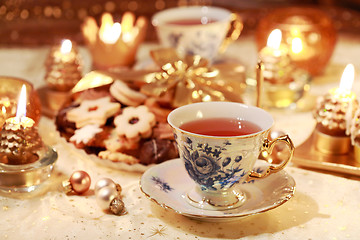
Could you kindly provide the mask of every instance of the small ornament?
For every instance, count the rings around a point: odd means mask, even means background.
[[[82,194],[89,190],[91,183],[91,179],[88,173],[84,171],[75,171],[71,176],[68,181],[64,181],[63,183],[63,187],[64,187],[66,192],[68,193],[73,191],[74,192],[77,194]]]
[[[113,182],[111,179],[107,178],[103,178],[98,181],[95,185],[95,190],[96,200],[101,209],[106,210],[110,210],[113,214],[118,215],[122,215],[126,214],[125,206],[123,201],[122,200],[121,193],[122,189],[120,185]]]

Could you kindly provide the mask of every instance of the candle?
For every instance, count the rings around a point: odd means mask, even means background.
[[[288,40],[290,47],[289,55],[293,61],[307,61],[311,58],[315,56],[315,53],[314,48],[309,46],[305,38],[299,29],[300,27],[293,26],[291,30],[290,31],[290,35]]]
[[[121,34],[121,24],[117,22],[114,23],[113,20],[112,16],[108,13],[106,13],[102,15],[102,22],[101,26],[99,30],[99,36],[100,40],[104,42],[106,44],[115,44],[118,40]]]
[[[358,106],[355,93],[351,90],[355,73],[353,64],[348,64],[343,73],[340,82],[339,87],[333,88],[328,91],[328,93],[318,99],[317,105],[314,113],[314,117],[317,123],[316,128],[316,147],[319,151],[328,153],[343,154],[348,152],[350,148],[350,139],[349,137],[352,119]]]
[[[270,34],[268,38],[267,45],[261,50],[259,54],[259,58],[264,64],[264,70],[263,74],[264,76],[264,80],[274,83],[284,83],[292,81],[291,74],[292,67],[287,48],[281,43],[282,37],[282,32],[278,29],[274,29]]]
[[[59,48],[54,51],[53,53],[54,61],[60,63],[72,63],[76,61],[77,55],[73,49],[72,42],[68,39],[64,39],[66,40],[63,40]]]
[[[44,146],[42,141],[37,131],[37,128],[34,120],[26,116],[26,102],[27,104],[26,88],[24,84],[21,89],[20,98],[19,96],[17,111],[15,117],[8,118],[2,128],[0,135],[0,163],[3,163],[13,165],[25,164],[34,162],[39,159],[39,153]]]
[[[356,97],[355,93],[351,91],[355,75],[355,72],[353,64],[348,64],[345,68],[340,81],[339,87],[331,89],[329,92],[333,97],[334,98],[342,102],[352,102]]]
[[[64,95],[58,92],[66,92],[70,90],[81,79],[82,75],[82,62],[80,58],[76,48],[73,44],[69,39],[64,39],[61,44],[52,48],[45,63],[46,71],[45,80],[47,84],[51,91],[55,91],[55,95]],[[46,107],[51,109],[53,108],[49,106],[56,106],[61,103],[55,104],[51,98],[56,98],[55,96],[51,96],[49,100],[42,104]],[[55,102],[61,102],[60,101],[55,100]]]
[[[18,130],[22,128],[30,128],[34,126],[35,122],[34,120],[28,117],[26,117],[26,105],[27,101],[26,90],[26,86],[22,85],[20,96],[18,102],[17,110],[16,115],[15,117],[9,118],[5,121],[5,125],[7,125],[14,131]]]
[[[0,100],[0,128],[1,128],[5,121],[8,117],[8,116],[12,114],[13,106],[14,106],[13,101],[11,101],[9,97],[2,97]]]

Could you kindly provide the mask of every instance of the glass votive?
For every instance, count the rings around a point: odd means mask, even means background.
[[[37,125],[39,121],[41,116],[41,106],[40,99],[37,92],[31,83],[25,80],[19,78],[3,76],[0,76],[0,127],[2,126],[5,120],[16,115],[17,103],[21,89],[22,85],[25,84],[27,93],[26,115],[34,120]]]
[[[7,194],[16,193],[29,193],[34,191],[40,188],[44,183],[51,175],[54,165],[58,157],[58,155],[56,151],[50,147],[45,147],[40,153],[38,161],[29,164],[13,165],[0,163],[0,191]]]
[[[262,85],[263,83],[261,94],[261,107],[269,109],[276,109],[280,110],[295,109],[297,108],[297,104],[305,95],[309,91],[310,87],[311,76],[305,71],[301,69],[294,69],[291,74],[292,81],[288,82],[275,82],[263,81]],[[249,99],[256,95],[257,80],[253,73],[248,75],[246,81],[247,87],[246,94],[245,98]],[[250,104],[255,104],[252,100],[248,100]]]
[[[322,74],[326,66],[332,55],[336,42],[337,34],[333,23],[331,19],[326,13],[319,9],[308,7],[285,7],[283,8],[276,9],[260,20],[256,32],[256,41],[259,51],[266,45],[268,37],[272,30],[279,29],[282,31],[282,43],[288,48],[291,59],[297,66],[309,72],[312,76]]]

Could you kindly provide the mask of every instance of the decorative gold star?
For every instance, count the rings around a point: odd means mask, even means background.
[[[157,228],[153,227],[150,229],[152,230],[152,234],[146,238],[149,238],[153,236],[158,235],[163,237],[166,236],[165,229],[166,231],[166,227]]]

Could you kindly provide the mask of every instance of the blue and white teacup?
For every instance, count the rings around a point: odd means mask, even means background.
[[[164,10],[157,13],[152,17],[152,23],[156,30],[158,38],[163,46],[175,48],[180,56],[191,55],[199,55],[211,61],[219,52],[224,51],[229,43],[237,39],[242,31],[243,25],[239,16],[223,8],[206,6],[191,6],[189,7],[177,7]],[[191,23],[188,21],[194,21]]]
[[[246,194],[241,191],[241,184],[246,182],[253,178],[261,178],[282,170],[292,157],[294,149],[294,146],[290,138],[286,135],[271,141],[267,137],[274,121],[271,115],[262,109],[255,107],[233,102],[203,102],[186,105],[178,108],[172,111],[168,116],[168,121],[173,129],[180,156],[190,177],[195,181],[195,188],[190,189],[185,195],[189,203],[199,208],[219,210],[222,209],[230,209],[239,206],[246,201]],[[198,134],[186,131],[180,128],[183,124],[194,120],[219,117],[226,118],[233,118],[241,120],[245,120],[257,125],[260,130],[251,134],[238,136],[211,136]],[[262,174],[252,170],[261,152],[264,156],[264,152],[270,155],[275,144],[280,142],[285,142],[289,149],[289,157],[280,164],[276,165],[270,165]]]

